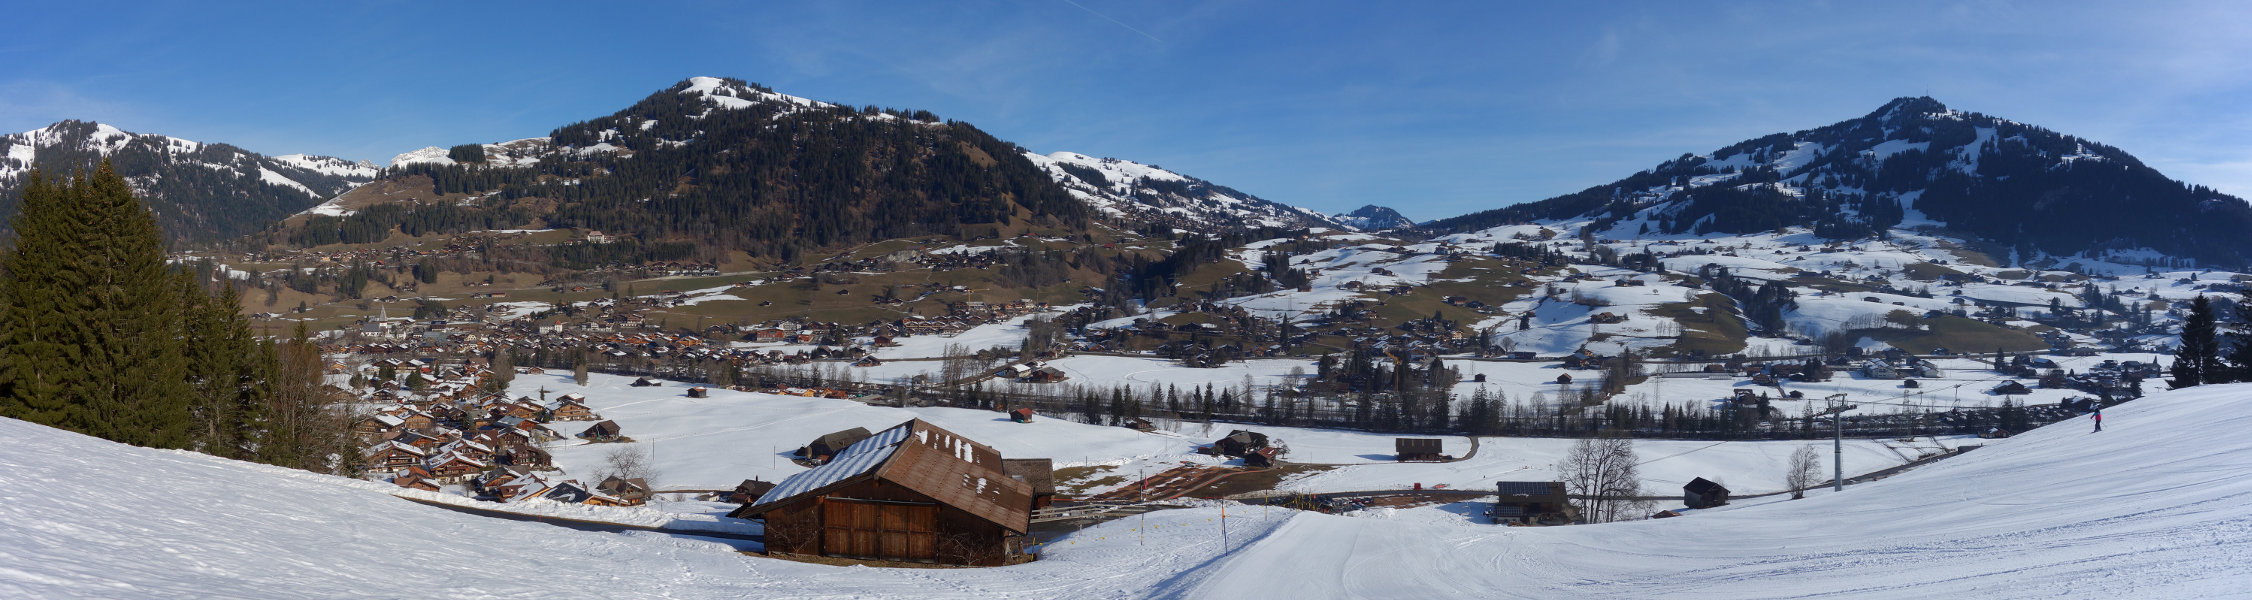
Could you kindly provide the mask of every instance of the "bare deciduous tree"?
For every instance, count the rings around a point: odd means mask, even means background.
[[[622,444],[608,452],[605,456],[603,467],[595,474],[594,481],[598,482],[613,477],[624,479],[642,479],[655,490],[654,478],[656,473],[649,454],[638,444]]]
[[[1821,474],[1821,467],[1819,453],[1812,445],[1804,445],[1795,450],[1789,460],[1786,475],[1786,485],[1792,490],[1792,499],[1803,499],[1805,490],[1818,481]]]
[[[1582,522],[1605,523],[1629,519],[1646,512],[1650,505],[1641,487],[1638,470],[1638,460],[1631,440],[1621,432],[1608,430],[1578,440],[1556,467],[1570,494],[1578,498]]]

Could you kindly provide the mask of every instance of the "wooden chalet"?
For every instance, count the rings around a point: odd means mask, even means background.
[[[792,476],[754,503],[730,513],[730,517],[764,519],[769,553],[817,555],[849,558],[991,566],[1006,564],[1022,553],[1033,498],[1031,485],[1009,477],[999,452],[918,419],[884,430],[853,446],[824,465]]]
[[[366,464],[375,469],[396,469],[419,466],[428,458],[428,451],[410,444],[393,441],[386,441],[364,452]]]
[[[1699,477],[1684,486],[1684,502],[1688,508],[1697,509],[1716,507],[1727,504],[1730,491],[1721,484]]]
[[[428,478],[412,474],[396,476],[391,481],[400,487],[431,492],[437,492],[441,489],[438,483]]]
[[[615,441],[622,436],[620,426],[611,420],[603,420],[578,433],[577,437],[596,442],[606,442]]]
[[[587,421],[598,420],[598,416],[579,399],[575,399],[571,396],[565,396],[555,401],[547,410],[549,421]]]
[[[695,386],[687,389],[686,396],[690,398],[709,398],[709,388],[704,386]]]
[[[1031,408],[1028,407],[1024,408],[1020,408],[1010,411],[1009,417],[1012,422],[1021,423],[1028,423],[1032,422],[1035,411]]]
[[[1489,513],[1496,524],[1564,524],[1575,520],[1576,509],[1570,505],[1564,484],[1557,481],[1523,482],[1502,481],[1497,483],[1498,498],[1494,509]]]
[[[595,491],[614,497],[633,505],[640,505],[645,503],[649,497],[653,495],[653,491],[642,478],[623,478],[612,475],[596,485]]]
[[[1396,462],[1425,462],[1446,460],[1443,451],[1443,440],[1436,438],[1395,438]]]
[[[1224,456],[1241,458],[1254,451],[1265,448],[1269,445],[1268,437],[1260,433],[1242,430],[1232,430],[1230,434],[1216,441],[1209,446],[1210,453]]]
[[[502,465],[542,469],[553,468],[553,459],[551,453],[534,445],[518,445],[508,447],[494,454],[494,463]]]

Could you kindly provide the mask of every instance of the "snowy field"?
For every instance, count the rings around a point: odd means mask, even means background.
[[[1575,440],[1555,438],[1507,438],[1481,437],[1479,452],[1469,459],[1450,463],[1391,463],[1348,466],[1285,480],[1281,489],[1310,492],[1359,491],[1406,489],[1419,483],[1428,488],[1491,490],[1498,481],[1558,481],[1555,465],[1568,451]],[[1829,440],[1787,441],[1728,441],[1638,440],[1634,442],[1645,492],[1659,496],[1679,496],[1683,485],[1700,476],[1721,483],[1740,496],[1789,490],[1782,477],[1792,451],[1803,445],[1814,444],[1821,453],[1824,478],[1830,473],[1832,446]],[[1914,441],[1850,439],[1844,444],[1845,471],[1851,476],[1897,466],[1929,453],[1978,441],[1973,437],[1921,437]],[[1448,437],[1448,453],[1460,456],[1467,450],[1466,441]],[[1298,442],[1292,441],[1294,457]]]
[[[2036,598],[2232,598],[2252,588],[2252,520],[2241,512],[2252,495],[2252,407],[2241,402],[2252,386],[2236,385],[2161,394],[2108,410],[2110,431],[2092,435],[2078,422],[2047,427],[1896,477],[1802,500],[1754,499],[1677,518],[1606,525],[1536,528],[1473,527],[1454,520],[1476,505],[1453,505],[1350,517],[1242,507],[1172,510],[1091,527],[1048,543],[1039,562],[998,569],[906,570],[824,566],[745,556],[716,541],[651,534],[609,534],[478,517],[404,502],[360,482],[176,452],[133,448],[11,420],[0,420],[0,529],[0,598],[539,597],[594,594],[618,598],[819,597],[886,598],[1773,598],[1818,596]]]
[[[1321,492],[1377,490],[1446,484],[1453,488],[1490,487],[1494,481],[1554,479],[1553,465],[1575,441],[1561,438],[1484,438],[1475,458],[1455,463],[1395,463],[1395,434],[1224,423],[1161,423],[1163,430],[1145,433],[1119,427],[1088,425],[1044,414],[1028,424],[1012,423],[1001,413],[955,408],[888,408],[848,401],[712,389],[709,398],[686,398],[684,384],[632,388],[628,377],[591,374],[584,389],[559,376],[521,376],[510,389],[514,395],[581,393],[603,418],[616,421],[635,446],[653,455],[657,489],[729,489],[746,478],[779,481],[804,469],[789,460],[791,451],[823,434],[855,427],[877,431],[918,417],[988,445],[1010,458],[1053,458],[1058,467],[1104,465],[1111,474],[1152,474],[1181,463],[1238,464],[1194,453],[1194,448],[1240,428],[1264,433],[1290,446],[1289,463],[1348,465],[1284,483],[1284,489]],[[1739,493],[1778,491],[1784,463],[1799,442],[1728,442],[1639,440],[1645,487],[1669,495],[1693,477],[1703,477],[1729,484]],[[1847,474],[1856,475],[1902,464],[1957,441],[1926,438],[1910,443],[1886,440],[1853,440],[1847,445]],[[572,440],[550,448],[566,477],[586,478],[601,470],[607,455],[627,444],[588,444]],[[1445,452],[1461,457],[1469,452],[1469,437],[1437,436],[1445,440]],[[551,425],[565,434],[576,433],[584,424]],[[1122,481],[1090,492],[1126,484]]]

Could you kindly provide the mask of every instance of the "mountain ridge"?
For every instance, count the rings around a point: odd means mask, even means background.
[[[169,239],[184,242],[214,241],[254,231],[373,179],[378,170],[370,164],[331,157],[300,154],[266,156],[224,143],[206,143],[157,134],[135,133],[94,121],[64,120],[37,130],[0,136],[0,214],[13,214],[24,177],[36,168],[51,176],[68,176],[108,159],[156,214]]]

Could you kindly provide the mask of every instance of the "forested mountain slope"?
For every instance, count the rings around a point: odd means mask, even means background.
[[[23,177],[36,167],[51,176],[68,176],[77,171],[89,171],[105,157],[131,183],[137,195],[150,205],[170,240],[191,242],[218,240],[254,231],[375,178],[376,166],[333,158],[298,154],[268,157],[226,144],[204,143],[153,134],[137,134],[95,122],[64,121],[30,132],[0,136],[0,215],[15,214]]]
[[[1928,97],[1895,99],[1866,116],[1819,128],[1747,140],[1706,154],[1687,154],[1621,180],[1550,199],[1441,220],[1429,225],[1444,234],[1532,220],[1595,217],[1601,225],[1642,218],[1649,230],[1662,233],[1748,233],[1804,225],[1831,239],[1865,237],[1895,226],[1937,222],[1954,231],[2009,247],[2020,256],[2093,254],[2146,248],[2169,256],[2225,264],[2243,264],[2252,251],[2252,205],[2214,190],[2169,179],[2118,148],[1999,117],[1953,110]]]

